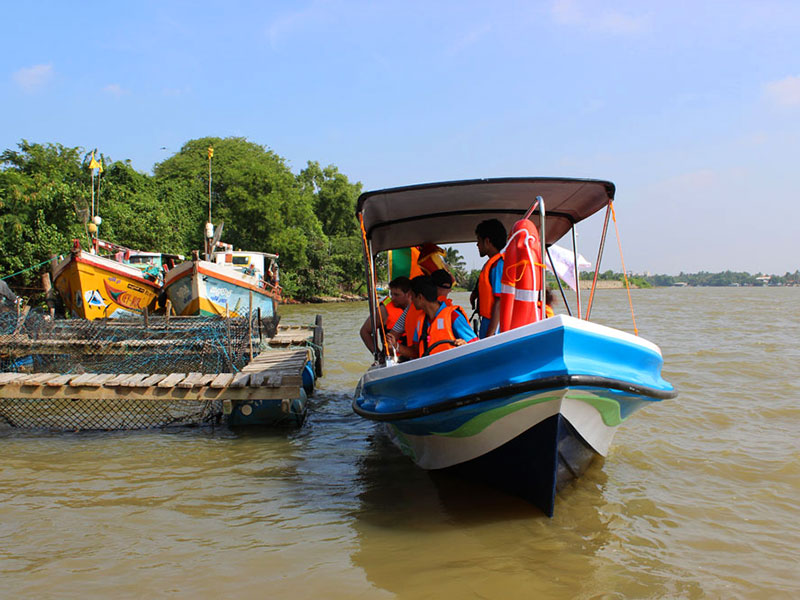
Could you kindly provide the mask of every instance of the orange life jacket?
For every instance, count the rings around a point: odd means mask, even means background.
[[[392,302],[391,297],[387,297],[382,303],[387,312],[387,319],[384,325],[386,332],[390,331],[405,309],[399,307]]]
[[[545,318],[549,318],[554,316],[554,311],[551,305],[547,304],[545,306]],[[541,301],[537,301],[537,310],[540,310],[541,306]]]
[[[424,355],[425,351],[438,341],[445,340],[456,340],[452,325],[455,314],[461,307],[455,306],[445,306],[436,315],[433,320],[429,325],[427,335],[423,335],[423,328],[425,320],[424,312],[423,317],[418,320],[416,331],[419,342],[418,348],[420,357]],[[455,347],[447,344],[442,344],[430,351],[431,355]],[[463,308],[461,312],[463,315]]]
[[[503,258],[503,254],[499,252],[488,259],[480,273],[478,283],[478,309],[480,316],[489,319],[491,318],[496,299],[494,295],[490,278],[490,272],[497,261]]]

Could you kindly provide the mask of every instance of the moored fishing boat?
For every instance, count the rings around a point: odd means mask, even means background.
[[[426,469],[450,469],[524,497],[552,516],[557,492],[583,473],[595,456],[606,456],[617,427],[640,407],[677,395],[672,386],[661,377],[662,356],[658,346],[639,337],[589,321],[592,296],[586,309],[586,318],[581,318],[580,294],[576,291],[576,316],[560,315],[548,318],[534,310],[530,322],[504,328],[500,334],[403,363],[386,360],[378,349],[373,367],[363,375],[356,390],[353,408],[362,417],[387,424],[390,437],[418,465]],[[606,207],[607,213],[596,270],[599,266],[615,188],[609,181],[545,178],[509,178],[422,185],[364,193],[358,200],[357,213],[363,225],[371,313],[377,322],[374,261],[379,252],[426,243],[444,244],[473,241],[477,223],[495,217],[508,228],[529,216],[539,228],[540,256],[549,257],[548,248],[581,221]],[[544,267],[532,255],[528,267]],[[575,264],[579,256],[574,245]]]
[[[160,272],[144,270],[124,262],[125,249],[94,238],[92,251],[83,250],[76,239],[70,254],[54,268],[54,285],[66,306],[73,316],[90,320],[105,318],[123,318],[140,314],[145,310],[153,307],[161,289]],[[115,252],[108,256],[98,255],[101,248]]]
[[[195,256],[190,260],[165,273],[164,285],[165,291],[177,314],[182,315],[227,316],[237,317],[247,315],[249,311],[260,312],[263,319],[277,316],[276,308],[281,296],[278,281],[277,255],[262,252],[233,250],[231,245],[217,242],[207,261]]]

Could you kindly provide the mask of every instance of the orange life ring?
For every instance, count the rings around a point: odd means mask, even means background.
[[[543,274],[539,235],[531,220],[525,219],[515,223],[504,251],[504,266],[501,278],[500,313],[500,331],[504,332],[539,320],[541,311],[536,310],[539,291],[542,287]]]

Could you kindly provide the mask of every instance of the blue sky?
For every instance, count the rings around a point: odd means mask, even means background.
[[[598,177],[617,184],[617,214],[628,270],[662,272],[733,269],[779,273],[800,268],[800,206],[793,183],[800,155],[800,3],[764,1],[630,2],[566,0],[539,2],[353,2],[335,1],[261,2],[11,3],[3,8],[5,27],[0,49],[0,149],[16,147],[21,139],[99,149],[112,159],[129,159],[138,170],[148,172],[190,139],[205,136],[244,136],[281,154],[297,172],[310,160],[333,165],[368,189],[451,179],[523,175]],[[597,222],[579,229],[581,251],[594,261]],[[603,267],[620,268],[615,242],[608,246]],[[478,266],[477,252],[464,248],[471,264]]]

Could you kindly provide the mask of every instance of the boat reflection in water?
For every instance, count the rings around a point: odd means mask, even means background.
[[[417,468],[401,455],[391,452],[391,442],[387,436],[377,433],[370,438],[370,451],[359,464],[360,506],[352,525],[358,537],[358,548],[352,555],[353,564],[362,569],[370,583],[401,598],[427,598],[435,588],[437,597],[525,598],[535,596],[551,598],[584,597],[579,591],[589,592],[605,579],[604,571],[612,564],[598,559],[616,537],[609,527],[611,519],[604,517],[606,477],[598,461],[587,470],[580,485],[565,491],[562,501],[572,510],[560,512],[554,520],[542,519],[540,511],[525,500],[444,471],[425,471]],[[546,575],[553,574],[580,573],[580,579]]]

